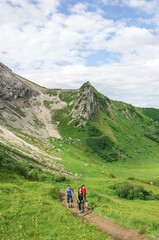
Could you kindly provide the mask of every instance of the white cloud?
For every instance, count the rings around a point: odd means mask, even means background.
[[[126,6],[134,8],[138,8],[142,10],[142,11],[146,11],[146,12],[151,14],[152,12],[156,11],[156,7],[157,7],[159,3],[158,4],[158,0],[149,0],[151,1],[147,0],[113,0],[115,1],[109,0],[100,0],[106,5],[117,5],[121,6],[126,5]]]
[[[158,90],[159,84],[159,72],[158,68],[159,60],[159,35],[154,35],[151,29],[142,28],[135,26],[128,26],[123,20],[119,21],[104,18],[100,11],[95,12],[89,11],[88,5],[79,3],[70,8],[70,15],[58,12],[57,7],[60,6],[60,0],[38,0],[38,4],[32,4],[27,0],[15,0],[9,1],[13,4],[9,4],[4,0],[0,0],[0,7],[1,11],[0,20],[0,61],[8,65],[18,73],[29,79],[47,87],[54,88],[54,87],[75,88],[79,87],[84,81],[89,81],[110,98],[121,100],[140,106],[147,105],[155,105],[159,98],[159,94]],[[113,58],[110,64],[103,64],[98,67],[89,67],[86,65],[88,55],[91,59],[91,54],[98,54],[99,50],[120,55],[120,60],[117,64]],[[114,4],[126,4],[131,7],[144,8],[152,10],[157,1],[133,0],[124,0],[114,2]],[[108,59],[109,55],[103,57],[103,61]],[[105,1],[108,5],[109,0]],[[63,64],[67,66],[60,66]]]
[[[159,71],[158,67],[159,59],[155,64],[152,62],[145,64],[138,62],[131,63],[127,64],[117,63],[111,64],[106,64],[102,66],[98,67],[87,67],[83,65],[70,65],[61,67],[57,67],[53,70],[47,71],[34,71],[29,73],[23,74],[26,77],[35,81],[39,84],[44,85],[49,88],[79,88],[85,81],[89,81],[101,92],[110,98],[127,102],[135,105],[136,106],[154,106],[159,108]]]
[[[137,8],[141,8],[142,10],[143,11],[147,11],[145,12],[150,13],[154,12],[154,9],[155,11],[158,4],[156,0],[147,1],[145,0],[121,0],[122,3],[125,4],[130,7]]]
[[[65,62],[69,64],[85,63],[85,57],[92,51],[104,48],[105,39],[111,32],[115,30],[113,21],[102,18],[99,14],[85,11],[85,6],[81,4],[75,5],[72,9],[72,14],[68,16],[60,13],[56,12],[48,19],[44,14],[41,14],[41,7],[39,10],[39,6],[31,5],[30,10],[28,5],[25,0],[20,8],[15,6],[16,10],[5,3],[1,4],[5,9],[4,15],[10,15],[6,20],[2,20],[0,28],[3,33],[0,37],[0,46],[3,46],[3,51],[7,52],[7,56],[10,60],[9,65],[12,62],[20,63],[22,68],[27,69],[34,68],[36,64],[39,68],[38,62],[43,63],[43,67],[47,67],[60,62]],[[3,60],[3,55],[0,56]],[[46,6],[44,10],[47,10]]]

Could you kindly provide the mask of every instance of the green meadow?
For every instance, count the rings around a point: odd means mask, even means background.
[[[23,167],[24,171],[19,171],[19,175],[16,169],[12,169],[8,170],[5,166],[1,166],[0,173],[0,237],[1,240],[44,239],[50,240],[73,239],[95,239],[106,240],[110,238],[100,231],[92,224],[88,224],[77,218],[67,209],[61,205],[59,198],[59,188],[56,179],[51,179],[48,175],[48,180],[44,182],[37,180],[39,181],[28,180],[28,177],[24,173],[27,166]],[[3,163],[11,162],[11,159],[6,158]],[[38,172],[38,176],[41,176],[40,172]],[[19,163],[19,169],[22,169]]]
[[[72,186],[77,194],[77,188],[83,184],[86,186],[89,205],[96,213],[113,220],[123,226],[130,228],[136,228],[140,233],[144,233],[151,239],[159,239],[159,122],[159,110],[155,109],[148,109],[136,108],[131,105],[120,102],[112,101],[100,94],[94,89],[98,106],[91,119],[87,120],[85,125],[80,123],[84,121],[82,116],[73,119],[70,113],[74,107],[71,103],[77,99],[77,91],[64,92],[60,94],[60,98],[68,104],[65,108],[53,111],[50,106],[51,102],[45,102],[45,107],[51,111],[53,124],[58,122],[58,130],[63,139],[48,138],[47,141],[52,144],[53,148],[46,149],[47,153],[57,156],[61,158],[61,163],[68,172],[71,172],[72,177],[62,174],[58,172],[53,174],[46,171],[48,169],[42,167],[42,162],[39,168],[29,164],[30,159],[24,158],[28,163],[20,163],[3,153],[5,146],[1,144],[0,161],[0,235],[2,240],[19,239],[53,239],[57,240],[66,239],[109,239],[109,237],[102,233],[92,224],[88,224],[75,217],[71,212],[61,205],[58,192],[60,190],[66,190],[68,183]],[[40,138],[40,148],[45,149],[46,139],[44,143]],[[52,89],[48,94],[56,94]],[[14,150],[14,154],[18,156],[19,152]],[[19,157],[23,158],[22,153]]]
[[[76,127],[75,123],[66,127],[67,121],[70,121],[69,116],[60,122],[58,129],[64,140],[61,148],[63,151],[61,154],[65,168],[71,172],[77,177],[70,182],[73,188],[77,189],[81,184],[85,184],[88,192],[88,197],[89,205],[97,213],[105,217],[112,219],[116,222],[128,228],[136,228],[140,233],[144,233],[151,239],[159,239],[159,140],[159,110],[155,109],[148,109],[136,108],[131,105],[113,101],[114,107],[110,115],[107,109],[103,108],[96,112],[91,120],[87,122],[86,127]],[[132,188],[126,197],[120,197],[123,195],[118,193],[117,189],[121,187],[123,183],[124,187],[121,191],[128,191],[125,186],[129,185]],[[58,148],[61,144],[59,140],[50,141]],[[66,186],[60,183],[59,187],[64,190]],[[67,136],[72,137],[69,141]],[[150,182],[154,183],[151,186]]]

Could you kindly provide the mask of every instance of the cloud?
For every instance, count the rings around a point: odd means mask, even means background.
[[[156,0],[147,1],[145,0],[121,0],[122,4],[124,4],[130,7],[137,8],[143,9],[141,10],[143,11],[147,11],[145,12],[152,14],[150,13],[154,12],[154,10],[156,10],[157,5],[158,5]]]
[[[125,64],[119,63],[107,64],[97,67],[87,67],[83,65],[69,65],[61,67],[57,67],[53,70],[47,71],[35,71],[28,73],[23,74],[26,78],[31,79],[35,81],[39,84],[51,88],[79,88],[85,81],[89,81],[101,92],[110,98],[116,100],[124,101],[125,102],[130,103],[136,106],[150,106],[159,107],[159,92],[158,88],[159,84],[159,69],[157,68],[159,60],[155,64],[151,62],[143,64],[138,62],[133,64],[131,63]]]
[[[138,8],[150,14],[152,14],[155,10],[156,12],[156,7],[159,5],[158,0],[149,0],[151,1],[147,0],[113,0],[115,1],[107,0],[101,0],[103,4],[108,5],[114,5],[123,6],[125,5],[132,8]]]
[[[20,3],[20,7],[16,7],[16,12],[13,6],[1,3],[4,8],[4,15],[10,15],[5,21],[3,20],[0,28],[3,33],[0,37],[0,44],[7,55],[11,62],[20,63],[21,68],[26,69],[34,69],[37,64],[38,69],[43,65],[44,68],[60,63],[74,64],[85,63],[85,57],[91,54],[91,51],[95,51],[104,48],[105,38],[108,37],[111,32],[115,30],[113,21],[102,18],[100,15],[94,12],[87,12],[85,5],[79,4],[73,6],[71,10],[72,14],[68,16],[55,11],[53,15],[48,18],[47,15],[49,13],[48,9],[45,5],[44,12],[48,13],[43,15],[42,7],[44,2],[39,0],[38,4],[32,4],[30,5],[25,1]],[[58,1],[55,1],[54,5],[58,5]],[[51,1],[47,1],[47,3],[51,3]]]
[[[158,86],[159,80],[158,78],[159,74],[158,66],[159,62],[159,37],[156,29],[146,28],[134,25],[127,24],[126,19],[115,20],[113,17],[109,19],[103,16],[103,11],[99,11],[99,5],[97,11],[90,9],[91,2],[84,4],[77,1],[77,4],[72,5],[68,5],[69,14],[59,10],[61,5],[60,0],[9,0],[11,1],[0,0],[0,7],[1,11],[0,20],[0,30],[2,34],[0,36],[0,61],[11,67],[14,71],[31,80],[50,88],[58,87],[65,88],[78,88],[84,81],[90,81],[95,87],[106,95],[111,98],[128,102],[138,106],[159,106],[155,103],[159,102]],[[144,8],[152,12],[158,1],[132,0],[116,0],[112,4],[126,5],[132,8]],[[94,56],[102,61],[96,62],[96,66],[89,66],[89,60]],[[104,0],[104,4],[111,4],[109,0]],[[111,57],[117,55],[118,59]]]

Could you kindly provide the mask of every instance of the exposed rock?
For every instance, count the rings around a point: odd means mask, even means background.
[[[154,127],[152,126],[148,126],[148,130],[154,130]]]
[[[89,166],[91,165],[87,163],[86,165],[85,163],[85,166]]]
[[[26,108],[30,108],[31,106],[30,102],[29,102],[27,98],[23,103],[23,107]]]
[[[3,103],[3,102],[0,101],[0,110],[6,109],[5,108],[5,107]]]
[[[29,98],[32,94],[32,90],[26,86],[23,82],[21,82],[15,74],[7,67],[1,63],[0,64],[0,97],[4,98],[5,100],[9,100],[21,98]]]
[[[88,82],[84,84],[83,85],[80,89],[78,94],[74,109],[73,116],[72,114],[73,118],[74,118],[78,116],[81,116],[86,119],[90,119],[95,110],[96,104],[97,104],[92,85]]]
[[[122,151],[118,151],[118,156],[124,158],[126,158],[126,156]]]

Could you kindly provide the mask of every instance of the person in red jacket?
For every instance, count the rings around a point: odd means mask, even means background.
[[[86,203],[86,207],[88,210],[88,204],[86,196],[86,190],[84,185],[82,185],[82,188],[81,186],[84,198],[84,200]]]

